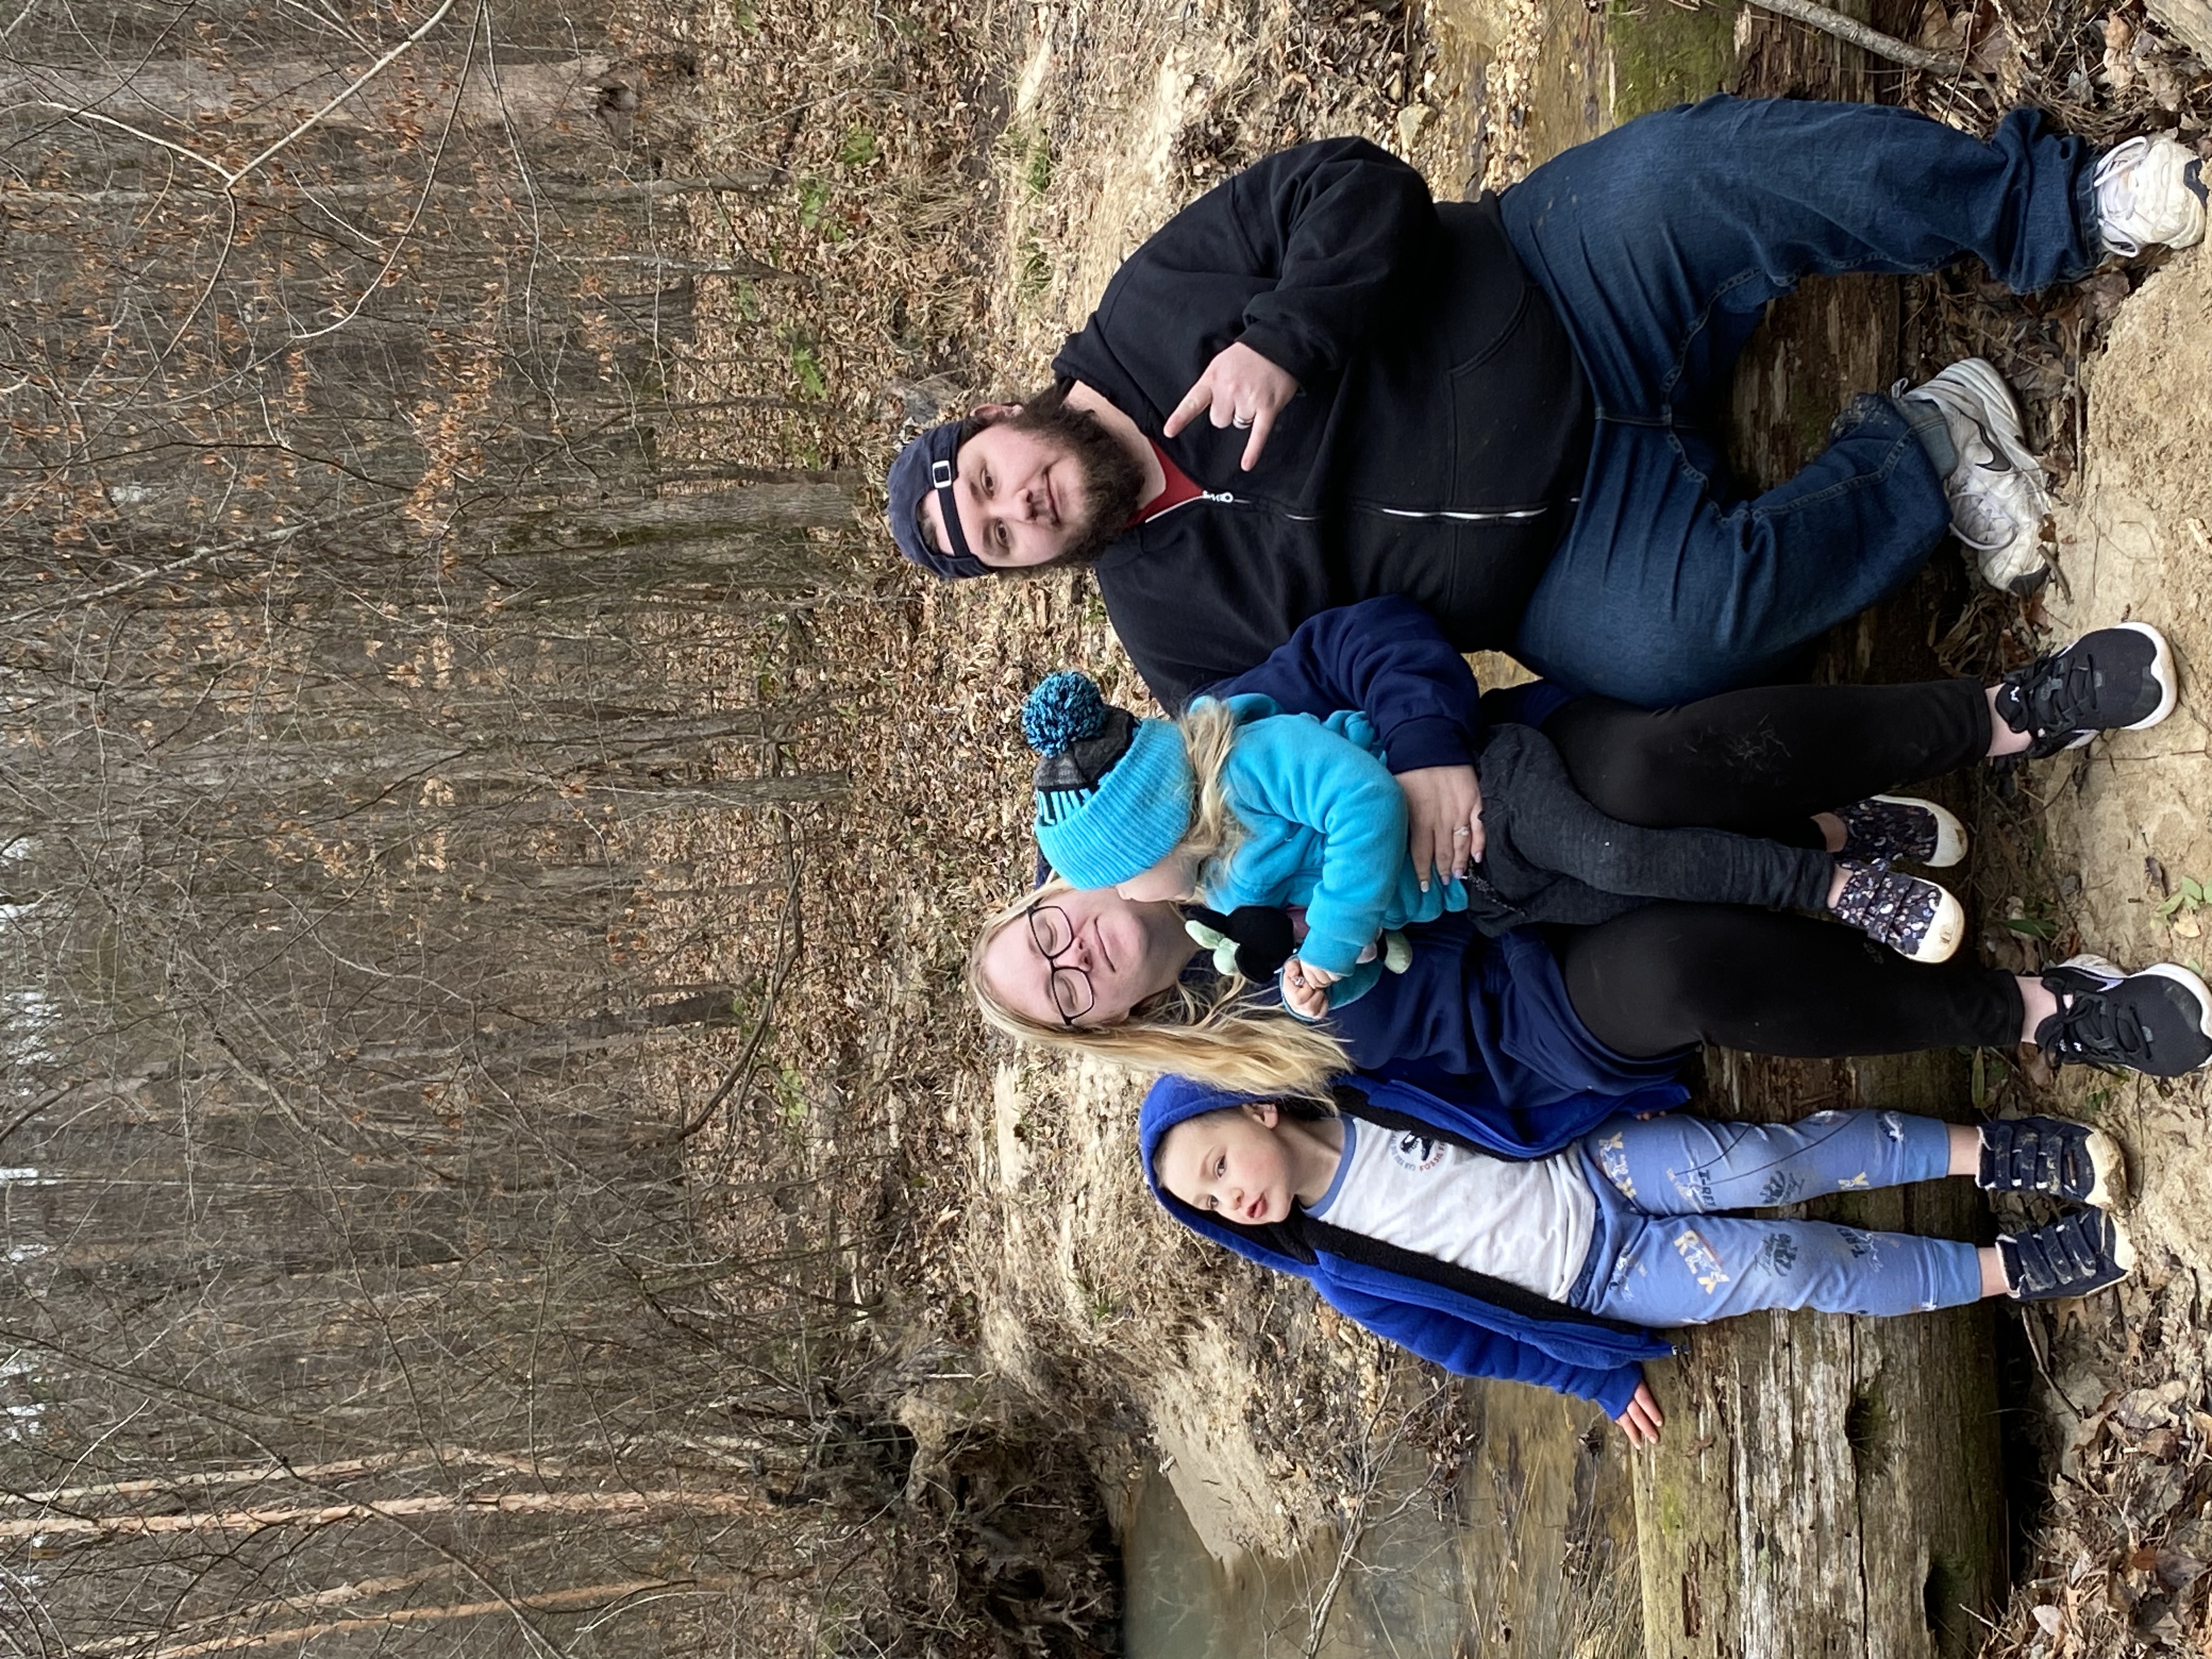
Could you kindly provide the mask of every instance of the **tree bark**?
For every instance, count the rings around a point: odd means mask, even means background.
[[[317,126],[325,131],[389,132],[401,124],[434,128],[450,118],[467,128],[543,130],[596,124],[611,60],[603,52],[585,53],[564,62],[476,63],[464,73],[460,58],[424,57],[419,48],[337,103],[368,61],[349,70],[318,59],[220,62],[209,58],[173,58],[88,67],[0,64],[0,98],[10,110],[39,106],[97,114],[173,137],[180,127],[192,148],[283,135],[320,113]]]
[[[1978,1618],[2002,1604],[2006,1578],[1993,1331],[1985,1305],[1885,1320],[1808,1314],[1754,1316],[1682,1334],[1677,1362],[1651,1368],[1668,1425],[1658,1449],[1633,1459],[1647,1654],[1653,1659],[1736,1659],[1737,1655],[1848,1656],[1858,1659],[1966,1659],[1979,1649]],[[1770,484],[1790,475],[1823,446],[1826,425],[1850,394],[1893,378],[1899,313],[1893,279],[1813,282],[1777,307],[1746,351],[1735,386],[1735,454],[1742,476]],[[1781,1061],[1710,1053],[1701,1110],[1724,1118],[1798,1117],[1820,1105],[1861,1106],[1957,1119],[1967,1095],[1961,1058],[1949,1052],[1835,1063]],[[1824,648],[1821,678],[1905,682],[1936,673],[1923,626],[1930,597],[1918,586],[1832,635]],[[1863,1227],[1960,1238],[1988,1224],[1984,1206],[1951,1182],[1823,1201],[1816,1214]]]
[[[562,504],[500,513],[483,526],[495,537],[501,552],[641,547],[661,542],[689,543],[719,535],[850,525],[855,503],[854,479],[834,475],[823,482],[749,484],[742,488],[665,495],[641,503]]]

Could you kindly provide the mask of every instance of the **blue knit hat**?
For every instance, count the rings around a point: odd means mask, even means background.
[[[896,543],[906,558],[947,579],[990,574],[989,568],[974,555],[967,544],[954,501],[953,484],[963,422],[956,420],[931,428],[908,443],[894,461],[887,480],[890,528]],[[933,489],[937,492],[951,551],[941,552],[927,538],[918,518],[919,504]]]
[[[1050,675],[1030,693],[1021,711],[1024,736],[1041,757],[1035,773],[1036,832],[1040,849],[1055,871],[1079,889],[1109,888],[1133,878],[1165,857],[1187,834],[1194,805],[1195,782],[1181,734],[1170,720],[1135,719],[1126,710],[1107,703],[1094,681],[1079,672],[1064,672]]]

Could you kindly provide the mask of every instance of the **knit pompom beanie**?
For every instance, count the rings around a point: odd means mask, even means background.
[[[1035,772],[1036,836],[1045,859],[1059,874],[1078,888],[1109,888],[1128,880],[1160,861],[1184,837],[1192,816],[1195,785],[1181,733],[1170,720],[1134,719],[1127,710],[1106,702],[1094,681],[1079,672],[1064,672],[1050,675],[1030,693],[1021,711],[1024,736],[1041,757]]]

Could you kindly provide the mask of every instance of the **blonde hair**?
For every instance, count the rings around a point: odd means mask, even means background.
[[[1039,1023],[1008,1007],[990,987],[982,970],[985,951],[1003,930],[1025,916],[1031,907],[1073,890],[1057,879],[1004,907],[985,922],[969,956],[967,985],[987,1024],[1014,1040],[1062,1053],[1089,1054],[1131,1069],[1158,1073],[1172,1073],[1235,1092],[1329,1100],[1329,1080],[1352,1069],[1352,1061],[1336,1036],[1251,999],[1246,981],[1226,977],[1203,989],[1179,981],[1141,1002],[1121,1021],[1092,1028]]]
[[[1208,866],[1228,860],[1244,831],[1229,804],[1222,776],[1236,738],[1238,723],[1225,702],[1202,697],[1174,721],[1182,740],[1194,779],[1194,800],[1190,823],[1170,856],[1188,859],[1202,886]]]

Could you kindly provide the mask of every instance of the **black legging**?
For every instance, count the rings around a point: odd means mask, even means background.
[[[1921,966],[1840,925],[1747,907],[1660,903],[1594,927],[1547,929],[1574,1009],[1595,1036],[1622,1054],[1652,1057],[1699,1042],[1795,1058],[1893,1053],[1954,1046],[2009,1046],[2018,1042],[2024,1008],[2014,975],[1964,961]],[[1811,814],[1960,768],[1986,756],[1991,732],[1984,690],[1970,679],[1898,686],[1802,685],[1745,690],[1655,714],[1596,698],[1570,702],[1543,723],[1583,794],[1611,816],[1656,828],[1701,824],[1817,847]]]
[[[1656,828],[1699,825],[1816,847],[1810,815],[1960,769],[1986,756],[1991,733],[1986,696],[1975,681],[1960,679],[1894,686],[1796,685],[1744,690],[1656,713],[1595,697],[1568,702],[1543,722],[1541,729],[1560,751],[1577,787],[1593,804],[1614,818]]]
[[[1962,1046],[2010,1047],[2019,1042],[2024,1007],[2014,976],[1961,957],[1937,966],[1920,965],[1839,924],[1748,907],[1662,902],[1598,925],[1546,929],[1574,1011],[1596,1039],[1623,1055],[1650,1058],[1705,1042],[1761,1054],[1814,1058],[1897,1053]]]

